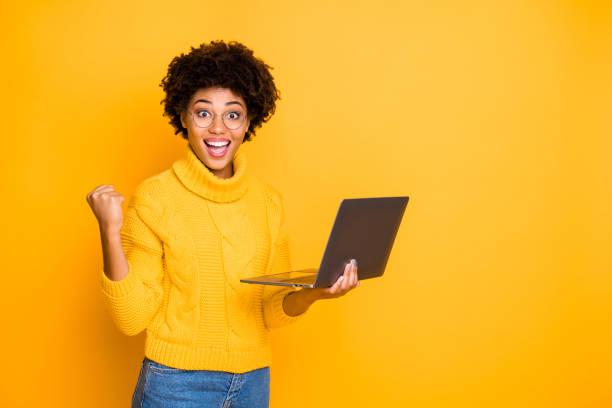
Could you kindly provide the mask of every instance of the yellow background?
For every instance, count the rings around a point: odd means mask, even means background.
[[[158,85],[172,57],[202,42],[217,39],[242,41],[269,64],[282,96],[274,117],[259,130],[254,142],[246,145],[252,170],[279,188],[286,200],[294,268],[317,266],[341,198],[393,195],[411,196],[384,278],[369,280],[342,298],[315,302],[302,322],[275,331],[271,407],[403,406],[420,407],[603,407],[612,405],[611,203],[612,7],[605,1],[312,1],[159,2],[38,1],[3,6],[1,182],[2,212],[2,312],[0,405],[8,407],[128,407],[143,356],[144,335],[125,337],[113,325],[103,306],[98,282],[102,259],[97,223],[84,197],[97,185],[112,183],[128,200],[138,182],[167,168],[184,150],[186,141],[173,135],[159,103],[163,96]]]

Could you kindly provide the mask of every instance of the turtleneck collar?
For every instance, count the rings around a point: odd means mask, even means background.
[[[213,172],[209,170],[199,158],[188,142],[185,156],[181,158],[173,163],[172,167],[175,173],[182,183],[189,189],[195,193],[207,199],[217,202],[229,202],[234,201],[242,197],[247,190],[248,185],[246,174],[246,167],[247,163],[245,154],[242,148],[238,150],[233,159],[234,173],[232,177],[225,179],[217,177]]]

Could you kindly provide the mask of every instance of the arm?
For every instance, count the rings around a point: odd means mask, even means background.
[[[308,309],[317,299],[312,291],[309,290],[312,288],[304,288],[298,291],[291,292],[284,297],[283,307],[285,312],[290,316],[296,316],[301,314],[308,310]]]
[[[126,277],[128,273],[128,266],[121,242],[120,229],[108,229],[100,226],[100,232],[102,244],[104,271],[109,280],[119,281]]]
[[[269,285],[264,285],[263,296],[263,307],[264,323],[268,329],[280,327],[284,326],[302,318],[307,308],[305,300],[302,296],[295,298],[289,294],[298,293],[299,288]],[[273,259],[271,259],[272,265],[269,273],[276,273],[290,271],[291,267],[289,249],[288,229],[285,221],[284,208],[281,194],[276,190],[271,187],[268,206],[269,217],[279,223],[278,238],[272,245],[276,245]],[[296,303],[300,305],[298,308],[295,307]]]
[[[302,293],[298,288],[269,285],[264,285],[264,322],[269,329],[285,326],[299,319],[303,316],[309,305],[307,300],[301,295],[295,299],[294,294]],[[289,259],[289,244],[285,235],[278,247],[271,273],[276,273],[291,270]]]
[[[163,254],[162,243],[151,227],[156,222],[154,204],[149,198],[140,196],[136,192],[126,210],[125,221],[119,230],[100,227],[104,261],[104,269],[101,275],[101,287],[106,308],[120,331],[127,335],[136,335],[146,328],[161,304],[163,296],[162,280],[163,276]]]

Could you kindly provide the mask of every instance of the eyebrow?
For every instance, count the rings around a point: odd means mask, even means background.
[[[193,103],[194,105],[199,102],[203,102],[207,103],[212,104],[212,102],[208,100],[204,99],[198,99]],[[237,104],[243,107],[245,107],[238,101],[229,101],[231,102],[227,102],[225,105]]]

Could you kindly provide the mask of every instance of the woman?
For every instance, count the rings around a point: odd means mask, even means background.
[[[339,280],[330,288],[297,288],[239,283],[241,278],[290,270],[289,247],[282,198],[278,191],[248,171],[247,160],[240,146],[255,135],[255,130],[272,116],[279,96],[267,64],[255,57],[250,49],[237,42],[213,41],[174,58],[161,85],[165,93],[164,110],[177,134],[188,140],[184,156],[174,162],[169,169],[148,178],[138,185],[128,205],[124,220],[121,208],[124,198],[112,185],[100,185],[87,195],[87,200],[99,223],[103,249],[104,267],[101,273],[101,285],[105,304],[119,329],[127,335],[135,335],[146,329],[145,355],[132,400],[132,407],[267,407],[269,402],[270,329],[288,324],[301,318],[315,300],[340,297],[358,285],[356,263],[349,263]]]

